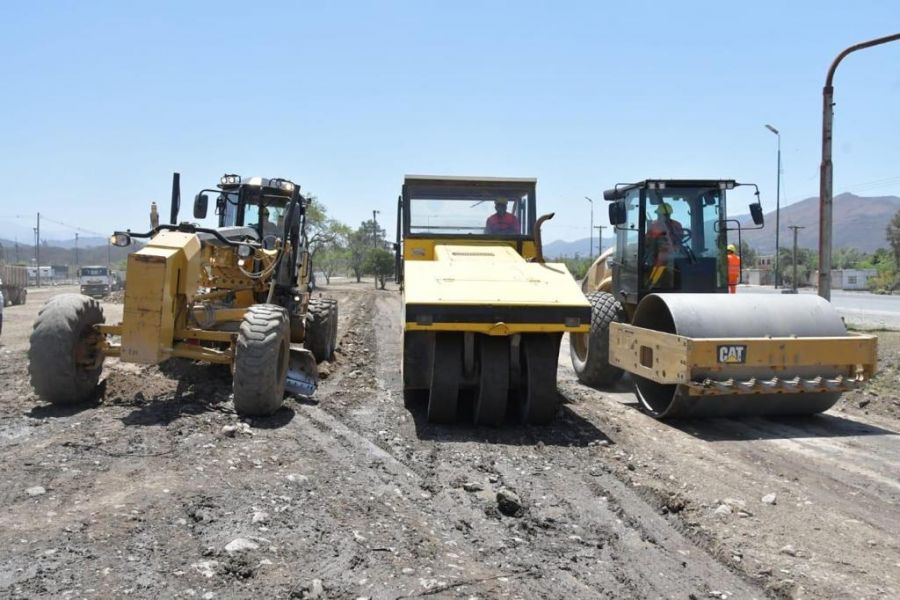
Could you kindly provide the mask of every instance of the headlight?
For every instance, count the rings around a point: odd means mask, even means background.
[[[283,179],[271,179],[270,182],[270,187],[284,191],[290,192],[294,190],[295,185],[291,181]]]
[[[131,237],[126,233],[116,233],[111,235],[109,240],[112,245],[119,247],[128,247],[131,243]]]
[[[242,244],[237,249],[238,256],[243,257],[249,257],[253,250],[250,246]]]
[[[234,174],[225,174],[220,179],[220,185],[237,185],[241,183],[241,176]]]

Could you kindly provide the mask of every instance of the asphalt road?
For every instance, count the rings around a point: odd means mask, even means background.
[[[867,329],[881,329],[900,330],[900,296],[894,295],[879,295],[861,291],[832,290],[831,303],[851,326]],[[742,286],[738,286],[738,293],[781,293],[781,291],[767,286]],[[798,290],[802,294],[816,294],[813,288]]]

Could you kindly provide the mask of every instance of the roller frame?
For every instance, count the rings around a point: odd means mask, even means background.
[[[871,378],[875,371],[877,362],[877,336],[851,333],[844,337],[830,336],[820,337],[693,338],[621,323],[612,323],[610,327],[610,362],[631,373],[658,383],[668,385],[679,384],[687,387],[689,395],[719,395],[724,394],[826,392],[848,390]],[[815,378],[802,380],[792,377],[774,382],[770,379],[756,379],[749,374],[745,380],[738,379],[740,371],[763,367],[789,373],[797,368],[817,367],[840,372],[839,376],[822,379],[819,385],[814,385]],[[718,349],[723,346],[745,346],[746,362],[739,364],[718,362]],[[709,375],[716,372],[724,374],[720,380]]]

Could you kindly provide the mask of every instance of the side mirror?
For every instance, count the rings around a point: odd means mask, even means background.
[[[126,247],[131,245],[132,241],[131,237],[126,233],[114,233],[110,238],[110,242],[113,246],[120,247]]]
[[[764,226],[764,217],[762,208],[760,202],[754,202],[756,203],[751,203],[749,207],[750,209],[752,219],[755,225],[760,226]]]
[[[611,225],[616,226],[624,224],[627,220],[627,216],[625,204],[623,201],[615,201],[609,205],[609,221]]]
[[[205,218],[207,214],[208,204],[208,196],[205,194],[197,194],[195,197],[193,212],[194,218],[201,219]]]

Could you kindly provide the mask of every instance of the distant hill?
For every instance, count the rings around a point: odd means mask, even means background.
[[[834,197],[833,204],[833,248],[853,248],[869,253],[879,248],[888,248],[885,230],[892,217],[900,210],[900,196],[862,197],[847,192]],[[799,225],[803,227],[798,234],[798,246],[803,248],[818,249],[819,197],[812,197],[781,207],[780,242],[783,248],[792,248],[793,235],[789,225]],[[775,210],[765,214],[765,227],[760,230],[744,230],[741,237],[761,254],[773,254],[775,246]],[[573,241],[555,241],[544,246],[545,255],[552,258],[580,256],[587,257],[590,251],[589,237]],[[746,227],[753,227],[751,217],[747,214],[734,216]],[[614,243],[614,238],[603,238],[603,249],[607,248]],[[594,250],[597,255],[595,239]]]
[[[577,255],[583,257],[589,257],[591,250],[591,243],[590,238],[584,238],[573,241],[568,241],[558,240],[544,245],[544,254],[549,258],[572,257]],[[604,238],[602,244],[603,249],[608,248],[616,242],[614,237]],[[594,255],[599,255],[597,245],[597,241],[595,237],[593,244]]]
[[[847,192],[833,198],[833,248],[854,248],[869,254],[878,248],[887,248],[886,228],[891,219],[900,209],[900,197],[893,196],[873,197],[862,197]],[[793,232],[789,229],[789,225],[798,225],[806,228],[798,231],[798,247],[818,249],[819,197],[811,197],[781,208],[780,223],[780,243],[782,247],[791,248],[793,240]],[[765,226],[762,230],[743,231],[742,237],[761,254],[773,254],[775,247],[775,211],[765,214]],[[746,226],[753,226],[749,214],[736,217]]]
[[[125,259],[129,253],[133,251],[140,246],[122,248],[107,245],[107,240],[100,238],[79,238],[78,261],[80,265],[96,264],[105,265],[108,259],[115,264]],[[59,242],[42,242],[40,250],[41,265],[75,265],[74,239],[70,246],[61,246]],[[0,239],[2,246],[0,250],[0,261],[4,262],[26,264],[31,265],[35,255],[34,244],[29,245],[19,242],[17,249],[16,242],[5,239]],[[90,246],[86,244],[92,242]]]

